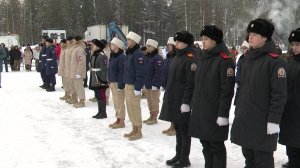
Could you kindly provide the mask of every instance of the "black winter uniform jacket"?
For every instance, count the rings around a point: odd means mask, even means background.
[[[172,122],[178,124],[189,124],[190,112],[185,113],[181,113],[180,108],[182,104],[187,104],[191,106],[191,102],[194,88],[196,65],[196,54],[194,49],[190,46],[186,48],[177,51],[175,56],[169,69],[166,89],[164,94],[163,103],[159,119]]]
[[[284,145],[286,145],[290,147],[293,147],[300,148],[300,55],[297,55],[292,58],[288,64],[287,74],[288,88],[288,93],[287,103],[285,107],[284,113],[283,113],[280,127],[279,142]]]
[[[287,97],[286,65],[283,59],[279,58],[276,47],[273,41],[268,42],[262,47],[258,49],[250,49],[241,67],[241,71],[239,97],[237,101],[235,112],[235,118],[232,126],[231,135],[231,141],[236,144],[253,150],[270,152],[276,150],[278,134],[268,135],[267,132],[267,122],[278,124],[280,123]]]
[[[224,43],[220,43],[222,44],[217,44],[214,48],[208,51],[203,51],[203,55],[196,65],[198,66],[195,77],[195,89],[193,95],[193,99],[192,112],[190,122],[190,130],[189,132],[192,137],[200,138],[201,140],[212,141],[225,141],[228,137],[229,125],[220,127],[216,122],[218,117],[229,118],[229,112],[231,105],[232,98],[234,94],[235,76],[235,66],[233,60],[228,56],[229,52],[228,49]]]

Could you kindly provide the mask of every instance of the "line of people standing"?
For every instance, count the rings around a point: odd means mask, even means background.
[[[110,87],[112,91],[114,105],[116,113],[116,121],[108,126],[113,129],[125,128],[125,103],[128,117],[132,125],[132,130],[123,136],[132,141],[143,138],[142,127],[143,123],[150,125],[156,124],[158,115],[159,119],[171,122],[170,130],[175,129],[176,135],[175,156],[165,163],[175,168],[187,167],[191,165],[189,158],[191,143],[191,137],[198,138],[203,147],[203,153],[206,168],[225,168],[227,164],[227,154],[224,142],[228,139],[229,127],[229,114],[232,99],[234,95],[235,77],[235,63],[229,55],[229,50],[224,43],[222,30],[213,25],[206,25],[200,33],[203,44],[203,53],[199,58],[193,45],[194,41],[193,35],[186,31],[177,32],[173,39],[169,40],[170,48],[176,47],[176,51],[170,50],[168,60],[164,61],[158,53],[158,42],[152,39],[147,40],[145,53],[141,49],[139,44],[142,37],[131,31],[127,36],[127,48],[125,52],[125,44],[115,37],[110,43],[111,52],[109,56],[104,52],[107,43],[102,40],[94,39],[91,43],[90,81],[89,88],[94,91],[98,106],[98,111],[94,118],[99,119],[107,118],[106,109],[107,96],[106,91]],[[241,146],[246,168],[274,168],[273,153],[276,149],[278,135],[280,131],[280,143],[286,145],[290,168],[299,168],[299,137],[297,133],[299,116],[297,107],[299,103],[297,95],[298,91],[297,78],[299,68],[297,58],[300,53],[300,33],[298,29],[291,33],[289,40],[293,47],[294,57],[289,64],[293,71],[287,70],[287,65],[279,56],[276,46],[272,39],[274,28],[272,23],[264,19],[255,19],[249,23],[247,29],[249,49],[244,55],[243,59],[239,64],[239,73],[235,115],[231,131],[231,142]],[[60,98],[77,107],[85,107],[85,97],[83,83],[86,72],[86,57],[81,37],[68,37],[66,41],[66,48],[62,47],[59,73],[63,78],[65,96]],[[145,87],[150,117],[142,122],[141,102],[141,90]],[[165,90],[160,116],[158,107],[161,86]],[[52,61],[50,54],[53,50],[46,49],[43,61]],[[44,73],[48,76],[47,67]],[[50,39],[45,40],[50,43]]]

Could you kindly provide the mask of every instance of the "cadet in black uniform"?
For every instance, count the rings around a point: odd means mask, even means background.
[[[241,146],[245,160],[246,168],[274,168],[274,162],[273,153],[276,149],[279,129],[279,125],[286,101],[287,97],[287,90],[286,67],[284,60],[279,57],[277,48],[271,38],[274,31],[274,25],[267,20],[263,19],[255,19],[248,24],[247,31],[249,39],[250,48],[241,68],[241,73],[239,91],[239,97],[237,101],[235,112],[235,116],[231,132],[231,141],[236,144]]]
[[[174,123],[175,128],[176,132],[176,155],[171,159],[166,161],[167,165],[177,168],[190,166],[189,155],[190,153],[191,137],[188,136],[189,123],[191,112],[191,102],[194,88],[194,84],[196,67],[196,52],[193,47],[194,39],[193,35],[186,31],[180,31],[182,32],[177,32],[174,38],[176,42],[176,46],[177,50],[176,55],[169,69],[168,76],[167,85],[165,91],[161,113],[159,119],[167,121]]]
[[[288,90],[288,95],[287,102],[284,113],[283,113],[281,122],[280,126],[279,143],[286,145],[286,152],[289,159],[288,168],[300,168],[300,27],[290,33],[289,39],[292,49],[293,55],[288,64],[287,74]]]
[[[203,148],[203,153],[205,160],[205,168],[226,168],[226,149],[224,143],[224,141],[228,139],[229,124],[229,114],[232,98],[234,94],[235,76],[235,68],[234,61],[228,56],[229,51],[223,40],[223,32],[214,25],[208,25],[203,28],[201,35],[203,44],[202,57],[198,62],[195,80],[195,89],[193,95],[192,113],[190,123],[190,130],[189,132],[192,137],[199,138]]]

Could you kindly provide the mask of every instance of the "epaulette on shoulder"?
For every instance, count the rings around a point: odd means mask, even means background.
[[[229,56],[224,52],[220,52],[220,56],[224,59],[229,59]]]
[[[194,57],[193,53],[192,52],[188,52],[187,51],[186,56],[190,58]]]
[[[273,52],[270,52],[267,54],[273,58],[278,58],[279,56],[279,55]]]

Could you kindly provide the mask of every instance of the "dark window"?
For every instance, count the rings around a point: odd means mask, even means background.
[[[65,39],[65,33],[60,33],[60,39]]]

